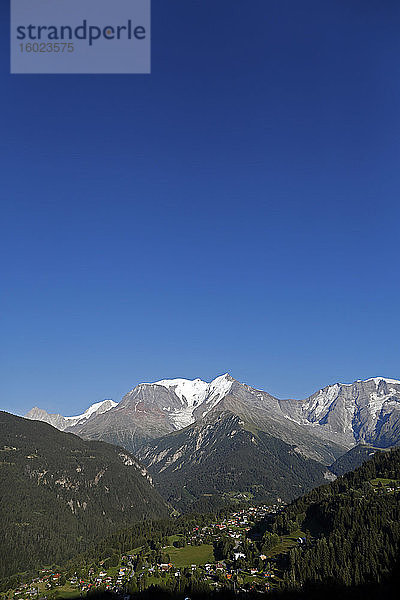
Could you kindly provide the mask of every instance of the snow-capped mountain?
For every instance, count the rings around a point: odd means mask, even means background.
[[[215,378],[210,384],[199,379],[192,380],[180,379],[163,380],[152,383],[144,383],[140,384],[126,394],[118,405],[106,413],[88,421],[69,427],[68,431],[75,433],[85,438],[102,440],[118,444],[134,451],[149,440],[154,439],[183,428],[193,423],[200,417],[206,414],[224,397],[228,394],[234,379],[227,374]]]
[[[358,443],[365,443],[380,447],[385,447],[400,443],[400,381],[379,377],[347,384],[338,383],[325,387],[304,400],[281,400],[265,392],[238,382],[228,374],[223,374],[209,383],[199,379],[165,379],[152,383],[141,383],[125,395],[119,404],[107,401],[93,405],[81,415],[74,417],[51,415],[35,407],[26,417],[45,421],[60,429],[69,431],[89,439],[99,439],[122,445],[133,452],[153,439],[159,438],[192,425],[208,415],[224,411],[237,415],[244,421],[290,444],[294,443],[304,455],[328,465],[341,453],[345,452]]]
[[[349,448],[330,440],[323,439],[309,425],[296,423],[282,411],[279,400],[267,393],[238,382],[228,374],[223,374],[209,383],[198,379],[193,380],[179,379],[163,380],[152,383],[142,383],[126,394],[119,404],[111,410],[86,421],[70,427],[66,430],[84,438],[101,440],[120,445],[133,452],[157,439],[195,424],[210,415],[211,422],[221,412],[227,412],[238,416],[245,422],[289,444],[294,444],[303,455],[328,465]]]
[[[375,377],[363,381],[359,380],[351,384],[336,383],[320,390],[305,400],[301,401],[290,400],[279,402],[283,411],[290,419],[299,424],[310,425],[328,437],[333,438],[349,447],[361,442],[383,448],[400,443],[400,381],[381,377]]]
[[[198,415],[202,416],[208,413],[221,399],[227,395],[232,386],[234,380],[227,373],[216,378],[210,384],[200,379],[191,380],[181,379],[162,380],[151,384],[142,384],[145,385],[154,385],[163,387],[173,392],[179,398],[181,405],[172,409],[169,406],[162,409],[168,412],[172,423],[176,429],[181,429],[193,423]]]
[[[69,416],[65,417],[59,414],[49,414],[44,410],[37,407],[32,408],[24,417],[33,420],[37,420],[45,422],[53,426],[62,431],[77,424],[85,422],[92,417],[102,414],[115,407],[117,403],[109,399],[108,399],[92,404],[83,414],[75,416]]]
[[[75,417],[48,414],[35,407],[27,417],[46,421],[61,429],[74,433],[85,439],[103,440],[123,447],[135,453],[149,470],[164,496],[181,509],[191,510],[204,500],[204,495],[218,504],[231,494],[251,493],[257,499],[280,497],[286,500],[334,475],[327,467],[359,444],[368,444],[376,449],[400,444],[400,381],[378,377],[349,384],[336,383],[323,388],[304,400],[281,400],[264,391],[255,389],[224,374],[209,383],[198,379],[165,379],[152,383],[142,383],[126,394],[118,405],[110,401],[93,405],[82,415]],[[362,457],[365,453],[354,450],[355,458]],[[349,455],[343,462],[351,462],[354,458]]]

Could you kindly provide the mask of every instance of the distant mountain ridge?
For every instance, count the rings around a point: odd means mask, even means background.
[[[60,414],[49,414],[44,410],[37,407],[32,408],[24,417],[31,420],[37,420],[45,422],[53,426],[62,431],[86,421],[92,417],[100,415],[117,406],[117,403],[110,399],[107,399],[93,404],[81,415],[65,417]]]
[[[303,401],[290,400],[281,402],[282,409],[288,417],[300,424],[311,425],[320,429],[328,437],[335,437],[338,442],[350,447],[360,443],[364,443],[383,448],[389,447],[400,443],[400,381],[379,377],[375,377],[363,381],[359,380],[351,384],[343,384],[339,383],[325,387]]]
[[[200,420],[214,410],[229,410],[248,420],[260,419],[288,442],[296,442],[298,438],[309,437],[327,441],[347,450],[360,443],[370,444],[377,447],[389,447],[400,443],[400,380],[376,377],[350,384],[338,383],[325,387],[304,400],[281,400],[267,393],[238,382],[227,373],[208,383],[201,380],[172,379],[140,384],[125,395],[119,404],[108,400],[93,405],[82,415],[75,417],[63,417],[59,415],[51,415],[37,408],[31,410],[25,417],[45,421],[60,429],[72,432],[89,439],[99,439],[122,445],[133,452],[149,441],[182,429]],[[329,463],[329,459],[318,451],[312,457]]]
[[[226,373],[208,383],[199,379],[166,379],[152,383],[142,383],[126,394],[119,404],[108,399],[93,405],[81,415],[74,417],[64,417],[58,414],[51,415],[36,407],[27,413],[27,418],[45,421],[62,430],[67,430],[92,439],[103,439],[129,445],[132,451],[149,439],[153,439],[184,428],[205,416],[215,408],[225,409],[232,399],[240,400],[244,390],[252,395],[251,408],[255,406],[254,399],[258,398],[258,408],[268,411],[271,420],[284,418],[300,426],[304,426],[315,435],[334,441],[348,449],[361,442],[379,447],[388,447],[400,443],[400,380],[375,377],[363,381],[359,380],[349,384],[339,383],[327,386],[304,400],[280,400],[267,393],[238,382]]]
[[[123,397],[120,403],[104,411],[98,410],[65,429],[86,439],[101,440],[121,446],[138,456],[149,471],[162,495],[180,510],[205,509],[235,495],[247,496],[260,500],[279,498],[287,501],[322,482],[325,477],[335,478],[335,474],[361,463],[370,454],[357,447],[364,445],[386,449],[400,443],[400,381],[379,377],[347,384],[336,384],[325,387],[304,400],[281,400],[268,393],[239,382],[226,373],[209,383],[199,380],[172,379],[140,384]]]
[[[133,452],[149,441],[178,430],[194,422],[205,415],[226,396],[234,381],[227,373],[208,383],[198,379],[192,381],[183,379],[164,380],[154,383],[142,383],[126,394],[118,405],[105,413],[89,420],[68,428],[67,430],[88,439],[98,439],[121,445]]]

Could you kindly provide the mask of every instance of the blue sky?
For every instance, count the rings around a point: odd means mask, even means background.
[[[152,74],[148,76],[9,76],[8,8],[1,4],[0,68],[1,238],[1,329],[0,408],[22,414],[34,405],[66,414],[79,413],[91,403],[107,397],[117,400],[137,383],[171,377],[211,379],[227,371],[240,380],[281,397],[301,398],[328,384],[380,375],[400,379],[399,252],[400,120],[400,5],[397,1],[243,0],[152,0]]]

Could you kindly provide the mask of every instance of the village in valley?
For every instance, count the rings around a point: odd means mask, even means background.
[[[0,593],[0,600],[54,600],[89,596],[95,592],[111,592],[126,600],[134,599],[135,595],[153,586],[172,592],[184,592],[188,590],[209,591],[227,589],[236,593],[267,592],[276,589],[282,583],[278,559],[293,548],[306,545],[312,541],[306,539],[304,532],[294,528],[286,535],[266,533],[267,541],[257,526],[270,516],[283,512],[285,505],[282,501],[273,505],[259,505],[233,510],[224,517],[204,523],[204,516],[194,517],[185,532],[167,536],[163,543],[151,540],[142,546],[120,555],[116,555],[97,562],[87,563],[64,570],[60,568],[43,568],[28,582],[22,583],[16,588]],[[400,490],[400,481],[379,478],[369,481],[375,493],[381,495],[392,495]]]
[[[282,510],[284,504],[252,506],[235,511],[220,520],[204,525],[196,525],[184,535],[170,535],[165,546],[157,542],[137,548],[113,560],[109,559],[79,570],[59,571],[49,568],[40,570],[37,577],[2,595],[2,600],[24,600],[66,598],[89,595],[93,591],[108,591],[116,593],[127,599],[153,585],[172,590],[185,590],[189,581],[208,590],[219,590],[224,588],[239,592],[259,591],[266,592],[277,586],[279,579],[275,565],[274,552],[262,554],[249,533],[256,523]],[[296,534],[280,540],[280,551],[286,551],[303,540]]]

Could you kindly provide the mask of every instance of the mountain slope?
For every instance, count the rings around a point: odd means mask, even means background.
[[[358,444],[336,460],[329,468],[335,475],[340,476],[357,468],[372,457],[379,449],[363,444]]]
[[[400,536],[400,448],[385,452],[379,452],[355,471],[348,473],[331,484],[316,489],[297,500],[272,522],[266,524],[267,530],[283,535],[293,528],[300,528],[304,531],[308,530],[307,543],[291,550],[288,561],[282,561],[286,581],[296,585],[303,585],[318,581],[354,586],[381,582],[394,571],[399,554]]]
[[[0,534],[2,542],[2,551],[0,555],[0,577],[22,570],[26,570],[45,564],[60,562],[86,548],[88,543],[111,532],[116,528],[124,527],[140,519],[166,516],[169,512],[164,502],[152,485],[149,475],[133,456],[123,449],[100,442],[87,442],[73,435],[61,432],[45,423],[25,419],[0,411]]]
[[[188,511],[198,509],[208,510],[234,497],[241,499],[251,497],[258,501],[275,501],[280,498],[286,501],[296,497],[308,489],[323,482],[327,469],[321,464],[304,456],[295,445],[291,445],[242,421],[239,416],[227,411],[217,413],[213,412],[203,419],[181,431],[168,435],[139,450],[139,456],[152,474],[162,495],[181,510]]]
[[[324,464],[329,464],[347,449],[332,439],[326,437],[323,432],[307,423],[298,423],[289,418],[282,410],[280,400],[267,393],[236,381],[231,378],[232,384],[227,394],[206,414],[215,415],[222,411],[228,411],[238,416],[245,422],[252,425],[258,429],[285,442],[296,446],[299,452],[306,456]]]
[[[334,384],[320,390],[305,400],[280,400],[265,392],[238,382],[226,374],[208,383],[198,379],[192,380],[176,379],[140,384],[127,394],[118,405],[103,407],[87,417],[66,418],[59,415],[49,415],[39,409],[34,409],[27,416],[46,421],[61,429],[66,429],[87,439],[98,439],[122,445],[129,450],[134,451],[147,442],[183,428],[197,421],[215,409],[231,411],[249,422],[253,421],[264,430],[288,443],[296,443],[303,452],[312,458],[329,465],[339,453],[344,453],[357,444],[362,443],[384,448],[400,444],[400,381],[379,377],[347,384]]]
[[[398,574],[400,539],[400,448],[390,451],[380,451],[356,470],[348,473],[329,484],[316,488],[296,500],[276,515],[268,515],[263,522],[258,522],[249,535],[256,548],[253,554],[264,553],[268,562],[272,558],[286,587],[290,589],[290,598],[298,596],[294,590],[301,592],[301,598],[317,599],[322,597],[333,598],[398,598]]]
[[[163,380],[154,384],[141,384],[128,393],[118,405],[108,412],[68,429],[86,439],[99,439],[118,444],[132,451],[137,451],[144,445],[151,444],[151,440],[157,439],[195,423],[213,412],[229,411],[269,434],[290,444],[295,444],[304,455],[325,464],[331,464],[339,455],[344,453],[348,448],[329,438],[308,423],[297,423],[283,412],[279,400],[267,393],[238,382],[226,373],[209,383],[198,380],[191,381],[181,379]]]
[[[115,407],[118,404],[109,399],[91,405],[83,414],[76,416],[64,417],[59,414],[48,414],[45,410],[35,407],[28,412],[24,417],[31,420],[37,420],[45,422],[53,426],[62,431],[66,430],[68,428],[85,422],[89,419],[100,415]]]
[[[337,442],[350,447],[360,442],[383,448],[389,447],[400,443],[400,381],[378,377],[362,381],[358,381],[351,384],[342,384],[338,383],[324,388],[303,401],[288,400],[280,402],[280,406],[285,414],[299,424],[310,425],[319,430],[320,434],[332,439],[336,436]]]
[[[116,407],[104,414],[67,429],[87,439],[99,439],[121,445],[131,451],[135,451],[142,445],[150,440],[168,434],[194,422],[199,414],[205,414],[224,396],[234,380],[227,375],[222,375],[209,384],[198,379],[191,381],[182,379],[164,380],[152,384],[144,383],[137,386],[126,395]]]
[[[200,380],[173,379],[141,384],[129,392],[119,404],[100,414],[95,414],[67,429],[86,439],[96,439],[118,444],[138,454],[149,467],[164,497],[183,510],[193,509],[206,502],[220,501],[227,494],[248,492],[258,499],[267,500],[278,497],[288,500],[319,483],[329,464],[340,473],[360,463],[369,454],[359,450],[349,453],[341,463],[334,464],[338,458],[359,444],[385,448],[400,443],[400,382],[390,379],[374,378],[349,384],[334,384],[323,389],[304,400],[281,400],[264,391],[250,387],[225,374],[208,383]],[[250,432],[257,432],[256,442],[251,441]],[[257,469],[248,465],[258,461]],[[235,426],[241,434],[232,434]]]

